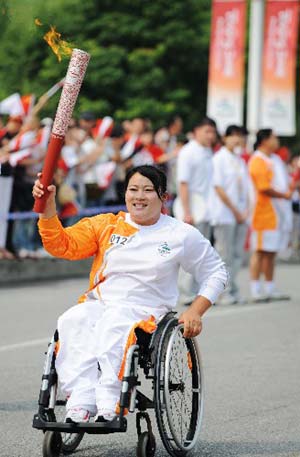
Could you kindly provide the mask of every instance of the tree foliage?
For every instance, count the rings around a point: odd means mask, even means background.
[[[0,52],[0,97],[6,96],[15,91],[23,93],[32,92],[39,96],[65,75],[68,61],[59,64],[55,56],[41,37],[52,23],[66,40],[75,46],[91,53],[91,59],[76,110],[92,110],[100,116],[109,114],[118,119],[129,118],[140,115],[149,117],[158,125],[175,113],[181,114],[191,123],[205,113],[207,82],[208,54],[211,0],[154,0],[115,0],[112,4],[111,0],[63,0],[48,0],[43,2],[35,0],[9,1],[11,6],[1,18],[6,20],[8,26],[2,29],[2,46]],[[50,114],[57,104],[57,97],[46,107]],[[34,26],[34,20],[37,16],[44,25],[40,27]]]
[[[110,115],[119,120],[136,116],[150,117],[156,128],[176,113],[183,115],[187,129],[198,119],[205,114],[206,108],[208,61],[210,28],[211,0],[99,0],[0,0],[0,100],[14,92],[33,93],[39,96],[64,76],[68,65],[68,58],[60,63],[42,38],[50,24],[55,25],[62,37],[74,46],[90,52],[91,59],[76,110],[92,110],[99,116]],[[50,100],[42,114],[53,115],[59,95]],[[297,150],[299,137],[290,139],[288,143]],[[34,25],[34,18],[39,18],[44,25],[40,28]],[[297,67],[297,88],[299,85],[299,57]],[[298,127],[300,119],[298,114]]]

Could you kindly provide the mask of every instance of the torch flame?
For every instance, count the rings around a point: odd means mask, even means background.
[[[63,56],[70,56],[72,52],[72,48],[69,43],[63,40],[61,40],[61,35],[60,33],[56,31],[55,27],[51,25],[49,31],[44,35],[44,39],[49,45],[52,49],[53,51],[56,55],[59,61],[61,61]]]

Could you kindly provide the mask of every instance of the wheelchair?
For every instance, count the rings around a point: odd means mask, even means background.
[[[85,433],[90,434],[102,434],[126,432],[127,428],[126,412],[136,413],[136,426],[138,438],[136,453],[137,457],[154,457],[156,449],[156,443],[147,409],[154,409],[159,433],[163,444],[168,454],[174,457],[186,456],[195,448],[200,432],[203,413],[203,377],[200,352],[196,338],[183,338],[183,325],[178,323],[174,313],[170,312],[159,323],[154,334],[148,334],[140,329],[136,329],[137,343],[129,348],[127,353],[124,374],[122,381],[119,405],[120,409],[119,413],[113,421],[104,423],[94,422],[73,424],[64,422],[64,406],[67,402],[58,398],[58,378],[55,368],[56,349],[59,339],[57,330],[48,346],[38,404],[38,410],[33,419],[33,427],[44,431],[42,457],[57,457],[63,454],[71,454],[79,445]],[[139,373],[150,382],[152,389],[151,399],[142,392],[140,386]]]

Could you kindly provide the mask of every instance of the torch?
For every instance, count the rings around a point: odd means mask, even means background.
[[[61,150],[66,132],[68,128],[73,111],[87,67],[90,57],[88,53],[79,49],[73,49],[70,61],[54,121],[47,152],[42,172],[41,182],[44,187],[44,195],[35,201],[33,210],[37,213],[43,213],[49,193],[47,188],[52,182],[54,173]]]

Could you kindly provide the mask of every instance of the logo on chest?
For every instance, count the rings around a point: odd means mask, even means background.
[[[167,242],[162,242],[158,247],[158,251],[160,255],[164,257],[168,256],[171,252],[171,248],[169,246]]]
[[[129,238],[128,236],[125,236],[117,234],[112,234],[110,238],[110,243],[114,245],[124,245],[128,242]]]

